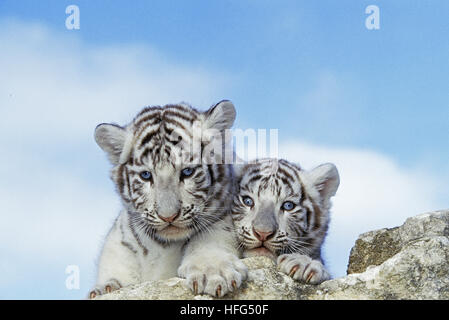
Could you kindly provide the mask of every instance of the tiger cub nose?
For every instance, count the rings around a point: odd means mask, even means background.
[[[269,237],[273,235],[274,233],[273,231],[265,232],[260,231],[253,228],[253,232],[257,239],[261,241],[266,241]]]
[[[165,217],[161,215],[158,215],[160,219],[164,220],[163,221],[171,223],[172,222],[179,216],[179,212],[176,213],[169,217]]]

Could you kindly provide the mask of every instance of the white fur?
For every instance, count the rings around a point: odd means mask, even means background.
[[[123,210],[107,236],[99,262],[97,284],[91,292],[98,294],[106,294],[106,286],[111,286],[112,290],[119,289],[113,279],[117,280],[121,287],[146,281],[166,279],[177,276],[186,278],[186,284],[190,289],[194,289],[194,280],[198,283],[198,293],[206,293],[212,295],[217,295],[217,287],[221,288],[220,297],[234,290],[233,280],[237,289],[247,276],[247,268],[238,258],[237,246],[233,234],[221,228],[230,222],[224,221],[218,223],[211,232],[200,234],[192,239],[183,250],[184,242],[174,243],[165,247],[147,237],[143,244],[148,250],[146,256],[129,228],[127,211]],[[137,251],[134,252],[124,243],[131,245]]]
[[[314,260],[308,256],[302,254],[294,253],[292,254],[284,254],[279,256],[277,260],[278,268],[280,271],[288,275],[292,276],[293,279],[306,282],[312,284],[318,284],[326,280],[330,279],[330,275],[320,260]],[[294,267],[298,268],[292,275],[291,272]]]
[[[205,292],[212,295],[222,296],[229,292],[234,291],[233,281],[235,284],[235,288],[239,288],[242,282],[247,276],[247,268],[238,258],[237,244],[234,236],[232,232],[226,231],[218,226],[214,232],[200,234],[188,247],[185,252],[185,256],[178,270],[178,276],[186,278],[187,287],[193,289],[195,280],[198,285],[198,292]],[[230,223],[227,217],[228,221],[224,221],[217,223],[224,226]],[[217,287],[221,287],[221,292],[217,294]]]
[[[123,149],[120,155],[119,162],[121,164],[122,164],[126,163],[129,159],[132,149],[134,142],[134,135],[128,132],[126,132],[126,137],[124,143]]]
[[[147,248],[148,252],[145,256],[144,253],[130,229],[128,223],[128,215],[125,209],[120,214],[106,238],[103,248],[98,267],[97,283],[93,291],[98,290],[101,294],[105,293],[105,289],[106,285],[110,284],[112,279],[118,280],[121,286],[125,286],[150,280],[166,279],[177,275],[177,269],[181,260],[181,251],[182,243],[174,244],[167,248],[148,238],[143,245]],[[128,243],[136,251],[134,252],[127,246],[122,243]]]

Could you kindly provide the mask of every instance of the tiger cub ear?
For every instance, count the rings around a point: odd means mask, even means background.
[[[95,130],[95,140],[102,150],[106,152],[111,163],[115,165],[125,163],[129,158],[131,152],[132,144],[132,134],[125,129],[115,124],[110,124],[104,123],[98,125]]]
[[[235,108],[232,102],[228,100],[223,100],[218,103],[210,108],[209,110],[205,112],[205,116],[204,129],[214,129],[219,131],[223,131],[231,128],[234,122],[236,117],[236,113]]]
[[[335,165],[331,163],[325,163],[315,168],[309,172],[309,177],[315,188],[319,193],[323,202],[324,203],[328,202],[331,197],[335,195],[340,183],[339,174],[337,169]]]

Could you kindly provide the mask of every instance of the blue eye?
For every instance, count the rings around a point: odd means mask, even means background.
[[[294,209],[296,206],[295,204],[289,201],[287,201],[283,203],[282,208],[282,209],[286,211],[290,211]]]
[[[144,171],[140,173],[140,176],[142,179],[147,181],[151,179],[152,176],[150,172],[148,171]]]
[[[246,206],[251,207],[254,205],[254,202],[250,197],[246,196],[242,198],[242,201]]]
[[[188,177],[192,175],[194,171],[194,169],[192,168],[186,168],[181,171],[181,175],[184,177]]]

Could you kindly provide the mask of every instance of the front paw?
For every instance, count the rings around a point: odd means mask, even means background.
[[[297,280],[312,284],[318,284],[326,280],[330,279],[330,275],[327,271],[324,266],[321,262],[317,260],[313,260],[309,257],[305,255],[299,254],[284,254],[279,256],[277,260],[278,269],[282,272]]]
[[[117,280],[113,279],[104,284],[100,284],[95,286],[89,293],[88,299],[93,299],[98,296],[104,294],[110,293],[121,288],[120,284]]]
[[[186,258],[178,269],[178,275],[186,279],[186,286],[191,289],[195,295],[205,293],[215,297],[222,297],[228,293],[238,289],[247,276],[247,267],[235,256],[231,254],[227,254],[221,257],[214,255],[206,255]]]

